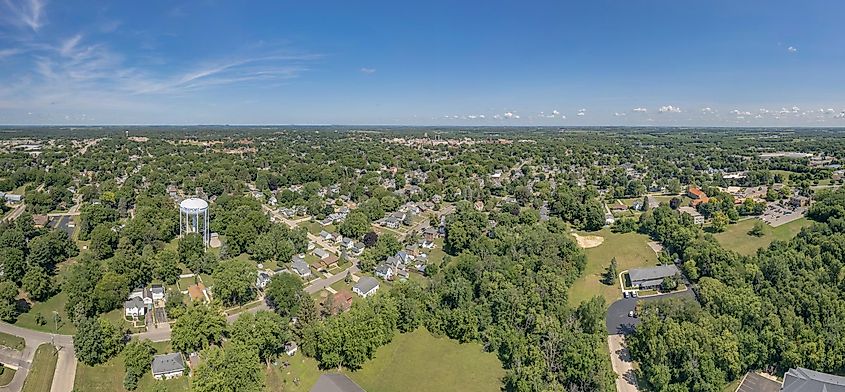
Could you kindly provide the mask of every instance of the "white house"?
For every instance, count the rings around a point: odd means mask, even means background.
[[[269,274],[266,272],[262,271],[258,271],[257,274],[256,282],[256,286],[260,289],[264,289],[269,282],[271,278]]]
[[[369,277],[361,277],[357,283],[353,287],[353,292],[365,298],[376,293],[379,288],[379,283],[375,278]]]
[[[146,313],[146,307],[142,299],[138,297],[133,298],[124,302],[124,309],[125,317],[130,318],[142,318]]]
[[[185,368],[181,353],[172,353],[168,354],[154,355],[151,367],[153,377],[158,380],[166,379],[170,379],[183,376]]]

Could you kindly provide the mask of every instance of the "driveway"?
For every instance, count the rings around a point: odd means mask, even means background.
[[[608,336],[608,344],[612,362],[613,371],[617,374],[616,385],[617,392],[638,392],[638,388],[636,383],[636,379],[630,354],[625,346],[625,335],[621,334],[613,334]]]
[[[684,291],[642,298],[633,298],[621,299],[610,305],[606,318],[606,327],[609,335],[620,334],[628,334],[632,332],[635,325],[639,324],[640,320],[636,318],[629,317],[629,312],[633,311],[639,301],[653,301],[661,299],[680,297],[695,298],[694,294],[690,288]]]

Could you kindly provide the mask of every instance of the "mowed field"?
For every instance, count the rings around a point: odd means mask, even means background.
[[[466,392],[497,391],[501,390],[504,373],[501,363],[495,354],[484,352],[479,344],[461,344],[453,340],[432,336],[424,327],[413,332],[397,335],[391,343],[378,349],[374,358],[366,363],[362,369],[346,374],[368,392],[390,392],[394,391],[417,392],[428,392],[456,390]]]
[[[724,232],[714,234],[717,240],[724,248],[733,250],[744,255],[754,255],[759,248],[766,247],[775,240],[786,241],[792,238],[800,232],[801,228],[812,225],[812,221],[806,218],[802,218],[774,228],[764,223],[764,235],[760,237],[747,234],[759,220],[755,219],[747,219],[731,225]]]
[[[569,291],[569,304],[574,306],[596,295],[600,295],[604,297],[608,305],[622,296],[618,284],[609,286],[601,282],[602,275],[610,264],[612,258],[616,256],[619,272],[632,268],[657,265],[657,255],[648,245],[650,238],[644,235],[635,233],[616,234],[606,228],[596,232],[579,232],[578,234],[604,237],[602,244],[596,247],[585,249],[588,261],[584,273],[573,285]]]

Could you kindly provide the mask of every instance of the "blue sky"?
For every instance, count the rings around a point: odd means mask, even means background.
[[[845,29],[841,28],[845,2],[829,1],[477,1],[357,1],[142,1],[0,0],[0,124],[383,124],[444,125],[644,125],[845,126]]]

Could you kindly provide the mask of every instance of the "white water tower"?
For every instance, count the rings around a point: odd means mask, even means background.
[[[209,230],[208,203],[202,199],[196,198],[190,198],[182,201],[179,206],[180,214],[180,237],[190,233],[198,233],[202,236],[204,245],[208,246],[210,237]]]

